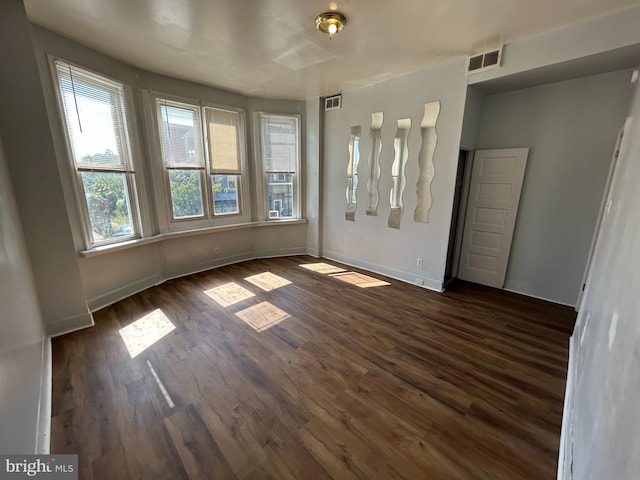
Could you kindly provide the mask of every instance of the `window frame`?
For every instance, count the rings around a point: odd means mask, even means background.
[[[262,221],[273,222],[285,222],[293,220],[299,220],[303,218],[301,201],[302,195],[302,116],[299,114],[259,111],[255,113],[256,165],[257,191],[259,192],[258,207]],[[268,121],[268,118],[292,120],[295,122],[296,134],[296,159],[295,172],[286,172],[274,171],[270,174],[280,175],[284,175],[293,174],[292,187],[292,215],[285,217],[271,217],[268,198],[269,183],[268,178],[269,174],[265,168],[266,161],[264,151],[263,121]]]
[[[154,175],[154,184],[162,187],[156,189],[155,199],[157,216],[160,232],[175,232],[244,223],[249,223],[251,219],[250,205],[251,205],[246,149],[246,117],[244,109],[232,106],[224,105],[193,98],[183,97],[156,91],[147,91],[144,103],[146,112],[145,117],[148,126],[147,131],[152,168]],[[174,218],[169,180],[162,150],[160,111],[161,102],[198,109],[200,121],[199,139],[204,157],[204,164],[201,170],[201,184],[203,207],[203,215],[198,217]],[[211,173],[212,168],[208,143],[208,129],[206,114],[206,108],[236,113],[238,117],[238,149],[240,173],[228,174],[237,176],[238,212],[215,214],[212,175],[225,175]]]
[[[137,169],[139,156],[136,139],[135,111],[132,107],[134,103],[130,87],[123,82],[110,76],[56,56],[48,55],[49,66],[52,78],[58,111],[58,115],[62,125],[65,152],[69,169],[75,204],[81,228],[84,246],[88,249],[121,243],[142,237],[141,190],[140,186],[141,174]],[[58,68],[59,65],[79,72],[81,77],[94,77],[95,82],[94,87],[102,83],[120,90],[118,97],[120,105],[115,105],[116,116],[118,120],[119,140],[123,142],[126,149],[124,168],[98,168],[94,166],[82,167],[76,163],[71,133],[69,127]],[[124,175],[129,203],[130,222],[132,230],[131,234],[114,237],[103,240],[95,240],[82,176],[83,172],[115,173]]]

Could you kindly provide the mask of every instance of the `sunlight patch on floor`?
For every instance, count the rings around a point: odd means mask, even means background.
[[[245,280],[262,289],[263,290],[268,292],[287,285],[291,284],[291,282],[284,278],[270,272],[266,272],[259,274],[255,275],[245,278]]]
[[[153,377],[166,401],[169,408],[171,409],[175,407],[175,405],[173,401],[164,384],[148,359],[146,362],[151,372]]]
[[[255,296],[255,294],[234,282],[231,282],[226,284],[204,291],[205,294],[223,307],[227,307],[248,299]]]
[[[346,271],[345,269],[332,265],[325,263],[319,262],[321,263],[303,264],[299,265],[303,268],[319,273],[326,274],[330,274],[342,272]]]
[[[357,286],[361,288],[367,288],[391,285],[388,282],[371,277],[360,273],[352,272],[347,272],[345,273],[338,273],[330,275],[332,277],[347,283]]]
[[[131,358],[134,358],[168,334],[176,328],[174,324],[169,320],[161,309],[157,309],[119,330],[119,332],[123,340]]]
[[[262,332],[268,329],[291,316],[288,313],[265,301],[245,309],[236,313],[236,315],[255,330],[258,332]]]

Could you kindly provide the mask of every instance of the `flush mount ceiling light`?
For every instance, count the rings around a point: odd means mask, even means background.
[[[318,30],[329,35],[330,39],[335,34],[341,31],[344,27],[347,21],[346,17],[342,14],[338,12],[332,11],[319,14],[316,18],[316,26]]]

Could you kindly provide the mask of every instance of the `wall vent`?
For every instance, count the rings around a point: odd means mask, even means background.
[[[502,47],[475,55],[469,57],[467,63],[467,74],[470,74],[495,68],[499,66],[501,62],[502,52]]]
[[[325,98],[325,111],[336,110],[341,108],[342,101],[342,97],[341,94],[337,94],[339,95],[335,95],[328,97]]]

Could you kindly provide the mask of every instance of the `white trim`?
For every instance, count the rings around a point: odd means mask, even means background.
[[[322,257],[339,262],[352,267],[358,268],[382,275],[429,290],[440,293],[444,292],[441,280],[438,280],[422,277],[414,272],[408,272],[394,269],[362,260],[356,261],[351,258],[342,256],[334,252],[324,250]],[[418,279],[423,281],[423,284],[415,283]]]
[[[125,285],[94,298],[86,301],[91,312],[94,312],[128,297],[143,291],[153,286],[161,284],[166,280],[160,275],[152,275]]]
[[[150,237],[129,240],[120,243],[101,246],[86,250],[79,251],[79,255],[86,258],[110,253],[159,242],[172,239],[216,233],[227,231],[269,226],[296,225],[308,223],[306,219],[281,219],[276,221],[263,221],[203,228],[158,234]]]
[[[41,382],[39,398],[39,407],[38,412],[35,450],[36,454],[49,454],[50,450],[52,390],[52,358],[51,341],[49,337],[44,337],[42,345],[41,374]]]
[[[94,325],[93,317],[91,313],[87,311],[88,312],[52,322],[46,324],[47,333],[52,337],[63,335],[74,331],[83,329]]]
[[[571,480],[573,476],[572,474],[573,456],[573,422],[575,382],[576,376],[576,336],[572,335],[569,342],[569,359],[564,402],[561,432],[557,474],[557,480]]]
[[[562,305],[574,308],[576,304],[572,303],[562,302],[558,300],[551,299],[544,297],[535,295],[510,288],[503,287],[502,290],[513,293],[536,299],[541,300],[560,305]]]

